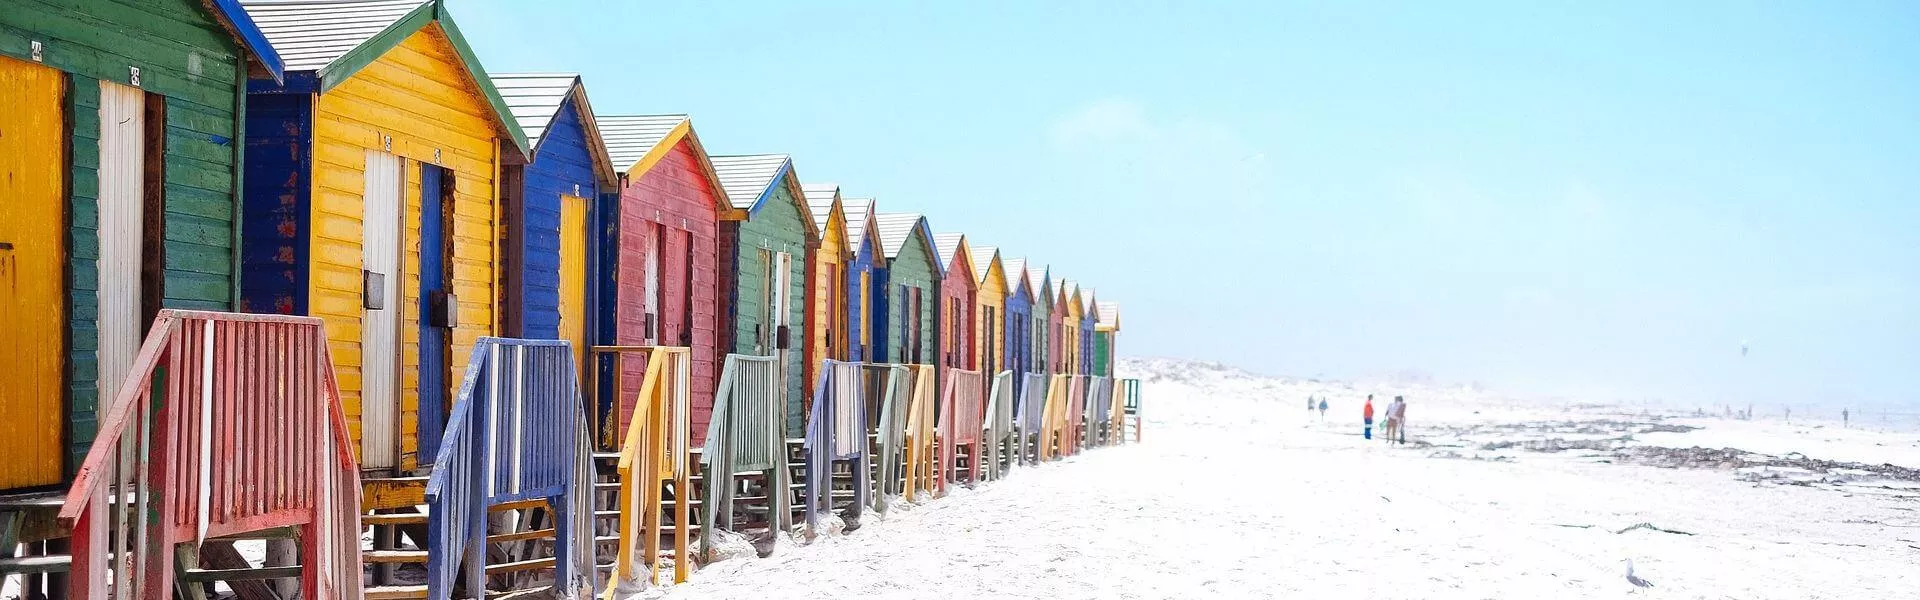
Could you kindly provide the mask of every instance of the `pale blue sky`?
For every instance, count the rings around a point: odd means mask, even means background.
[[[454,14],[490,71],[581,71],[600,113],[687,112],[712,153],[791,152],[804,180],[841,182],[848,194],[878,196],[882,210],[927,212],[936,231],[959,231],[1091,285],[1126,308],[1122,352],[1215,359],[1273,373],[1354,377],[1410,369],[1520,392],[1685,402],[1920,404],[1914,377],[1920,356],[1920,7],[1908,2],[1302,3],[1262,2],[626,3],[453,0]]]

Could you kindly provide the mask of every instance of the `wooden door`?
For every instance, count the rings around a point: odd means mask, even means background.
[[[58,484],[62,478],[62,447],[67,437],[64,423],[62,366],[66,357],[63,270],[65,227],[64,212],[66,136],[63,123],[61,72],[35,64],[0,56],[0,365],[7,365],[6,381],[0,384],[0,438],[8,441],[8,459],[0,464],[0,490]],[[101,406],[109,403],[102,390]]]
[[[450,405],[451,331],[457,321],[458,302],[453,294],[452,271],[452,216],[454,179],[451,171],[438,165],[421,164],[419,243],[419,320],[417,414],[417,447],[418,465],[428,465],[437,454]]]
[[[659,223],[647,223],[648,236],[643,248],[644,260],[643,335],[643,344],[650,345],[659,344],[661,337],[661,306],[665,305],[661,280],[662,257],[666,250],[665,228]]]
[[[768,347],[775,350],[771,353],[776,356],[776,376],[780,405],[785,407],[791,399],[788,393],[788,381],[797,375],[789,372],[789,355],[793,341],[793,330],[791,320],[792,299],[790,291],[791,279],[792,255],[785,252],[774,253],[773,273],[767,282],[771,289],[769,304],[772,318],[768,322],[772,337]]]
[[[586,320],[587,228],[588,200],[575,196],[562,196],[560,204],[560,237],[559,286],[559,337],[571,343],[577,374],[584,366],[584,359],[588,350],[586,342]]]
[[[398,384],[401,299],[401,213],[403,201],[402,159],[390,153],[368,150],[363,177],[363,226],[362,230],[363,286],[361,333],[361,465],[368,469],[391,469],[398,466],[400,389]]]
[[[102,399],[113,397],[126,377],[144,336],[142,313],[142,259],[145,192],[145,95],[140,89],[102,81],[100,85],[100,136],[98,208],[99,255],[97,264],[98,290],[98,348],[97,379]]]

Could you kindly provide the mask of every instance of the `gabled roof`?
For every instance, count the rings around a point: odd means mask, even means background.
[[[616,172],[635,180],[645,174],[662,159],[683,139],[689,142],[701,168],[716,192],[715,203],[724,218],[744,218],[744,212],[732,210],[731,202],[725,197],[725,189],[692,128],[690,116],[683,114],[663,115],[595,116],[608,155]]]
[[[984,283],[989,276],[993,266],[1000,259],[997,247],[989,246],[969,246],[971,262],[978,281]],[[1004,279],[1004,269],[1002,273]]]
[[[615,174],[589,104],[581,77],[575,73],[516,73],[491,75],[494,86],[500,93],[515,121],[527,135],[531,146],[528,157],[530,161],[537,160],[537,155],[545,140],[544,136],[560,113],[562,105],[570,101],[575,103],[575,111],[580,117],[587,137],[586,144],[596,163],[595,170],[603,183],[612,184],[615,180]]]
[[[202,0],[202,4],[206,6],[222,27],[240,43],[254,61],[270,74],[276,82],[284,82],[285,62],[266,37],[264,33],[238,0]]]
[[[842,232],[845,239],[846,218],[838,184],[828,183],[808,183],[801,186],[808,208],[817,228],[824,237],[834,212],[841,212]]]
[[[1079,302],[1078,289],[1078,284],[1071,280],[1062,279],[1058,288],[1058,297],[1056,301],[1057,304],[1067,304],[1069,309],[1077,308]]]
[[[1089,320],[1095,319],[1097,315],[1096,291],[1092,288],[1082,288],[1080,292],[1081,309],[1083,313],[1083,318]]]
[[[930,229],[924,216],[917,213],[881,213],[875,212],[874,217],[884,255],[890,261],[897,258],[913,235],[917,231],[927,254],[931,258],[936,277],[945,277],[944,261],[940,260],[938,251],[932,244]]]
[[[977,288],[978,284],[977,276],[972,271],[969,245],[966,240],[964,234],[954,233],[933,234],[933,244],[942,266],[943,277],[958,270],[965,270],[969,288]]]
[[[1051,275],[1049,266],[1042,265],[1037,267],[1028,267],[1027,272],[1028,282],[1032,294],[1038,299],[1041,293],[1048,288],[1051,283]],[[1050,305],[1054,302],[1054,298],[1045,298],[1046,302]]]
[[[842,201],[846,218],[844,224],[847,229],[846,235],[850,245],[854,248],[856,253],[867,244],[868,225],[873,223],[876,201],[872,198],[847,198]],[[877,259],[884,259],[886,252],[883,246],[881,254]]]
[[[1120,311],[1119,302],[1103,301],[1098,303],[1096,311],[1097,317],[1096,328],[1105,331],[1118,331],[1120,327]]]
[[[1018,258],[1002,259],[1003,269],[1009,283],[1008,295],[1016,295],[1020,289],[1028,289],[1028,295],[1032,296],[1037,288],[1032,286],[1026,266],[1027,262],[1024,258]]]
[[[805,234],[809,240],[818,243],[819,230],[806,215],[810,212],[803,191],[794,175],[791,157],[786,154],[760,154],[756,155],[740,155],[710,156],[709,160],[733,208],[751,215],[758,212],[781,185],[787,187],[791,201],[800,215]]]
[[[483,98],[493,108],[497,124],[523,155],[529,148],[526,136],[513,118],[509,109],[448,13],[443,0],[240,0],[243,7],[285,62],[286,71],[315,71],[318,77],[321,94],[343,82],[429,24],[438,23]]]

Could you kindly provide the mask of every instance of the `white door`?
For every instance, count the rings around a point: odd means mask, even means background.
[[[369,469],[390,469],[397,466],[399,394],[398,383],[399,359],[398,344],[401,273],[400,227],[402,206],[402,159],[389,153],[369,150],[366,155],[363,201],[363,310],[361,342],[362,467]]]
[[[98,262],[98,391],[103,405],[110,402],[124,380],[143,339],[140,320],[141,302],[144,183],[144,93],[140,89],[102,81],[100,103],[100,138],[98,212],[99,257]]]
[[[660,272],[661,256],[665,251],[665,228],[659,224],[649,223],[645,226],[651,231],[651,247],[644,252],[644,308],[643,325],[645,338],[642,344],[651,345],[660,343],[661,318],[660,309]]]
[[[780,252],[775,254],[773,277],[768,279],[772,289],[771,300],[772,317],[769,321],[772,325],[769,329],[773,334],[770,347],[777,349],[773,354],[777,357],[775,381],[781,382],[777,396],[784,410],[793,400],[789,395],[788,382],[798,376],[789,372],[789,351],[795,340],[790,322],[791,308],[790,279],[792,262],[790,253]]]

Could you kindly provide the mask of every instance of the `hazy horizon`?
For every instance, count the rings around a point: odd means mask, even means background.
[[[790,152],[804,181],[837,181],[850,196],[877,196],[881,209],[926,212],[936,232],[956,231],[1092,287],[1124,307],[1121,353],[1215,360],[1263,372],[1348,378],[1415,368],[1443,381],[1478,382],[1521,393],[1620,399],[1920,406],[1910,373],[1920,362],[1920,197],[1920,11],[1903,2],[1788,5],[1733,2],[1572,4],[1021,3],[898,6],[884,3],[619,5],[454,0],[454,16],[490,72],[579,71],[599,113],[690,113],[709,153]]]

